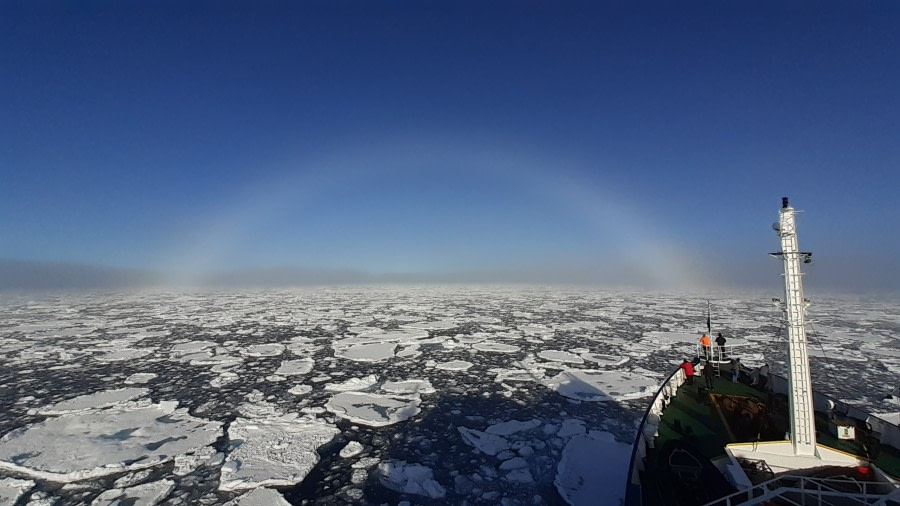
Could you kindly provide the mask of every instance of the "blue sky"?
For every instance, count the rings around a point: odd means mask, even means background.
[[[571,2],[288,2],[2,2],[0,13],[0,259],[64,262],[184,273],[265,267],[347,268],[376,273],[494,272],[510,268],[581,272],[630,269],[671,284],[753,279],[777,243],[769,228],[783,194],[808,213],[801,217],[801,246],[816,251],[818,270],[834,283],[894,290],[900,277],[897,191],[900,138],[900,8],[895,2],[795,3],[770,2],[630,3]]]

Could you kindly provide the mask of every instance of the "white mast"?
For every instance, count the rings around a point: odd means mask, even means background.
[[[789,365],[788,386],[790,406],[790,434],[794,455],[803,456],[816,456],[815,424],[813,398],[805,326],[807,302],[803,297],[801,261],[808,263],[812,253],[799,252],[795,222],[795,209],[789,206],[786,196],[780,211],[780,218],[776,232],[780,235],[784,267],[785,295],[783,308],[788,332],[788,359]]]

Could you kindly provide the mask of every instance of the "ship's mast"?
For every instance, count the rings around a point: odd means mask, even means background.
[[[788,332],[788,361],[789,365],[788,384],[790,407],[790,434],[794,455],[803,456],[816,456],[816,444],[813,396],[807,346],[807,339],[805,325],[808,302],[803,298],[801,262],[809,263],[812,253],[799,252],[795,222],[795,209],[789,206],[787,197],[783,198],[777,232],[781,240],[782,250],[780,254],[784,263],[784,274],[785,292],[783,308]]]

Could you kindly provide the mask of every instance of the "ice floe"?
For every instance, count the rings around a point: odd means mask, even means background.
[[[393,394],[428,394],[433,393],[436,391],[429,380],[414,379],[401,381],[389,381],[384,383],[381,387],[382,391]]]
[[[378,379],[376,375],[373,374],[362,378],[351,378],[341,383],[331,383],[325,385],[324,390],[335,392],[345,392],[365,390],[377,383]]]
[[[175,487],[175,482],[170,480],[163,480],[134,486],[127,488],[119,488],[107,490],[100,494],[91,504],[91,506],[118,506],[122,505],[137,506],[153,506],[159,503],[169,495]]]
[[[132,387],[130,388],[125,388],[102,391],[84,395],[69,399],[53,405],[30,410],[31,413],[49,416],[52,415],[59,415],[82,412],[90,410],[106,408],[126,403],[129,401],[146,396],[150,391],[146,388]]]
[[[418,464],[411,464],[404,461],[387,461],[379,464],[378,469],[381,483],[388,488],[403,493],[423,496],[434,499],[443,499],[446,493],[445,488],[433,478],[432,468]]]
[[[141,349],[130,349],[126,348],[113,351],[97,358],[97,360],[104,362],[116,362],[137,359],[152,354],[154,350],[145,348]]]
[[[601,504],[620,504],[624,499],[624,486],[629,468],[624,464],[630,461],[631,445],[615,441],[613,434],[593,431],[589,434],[575,436],[565,446],[557,470],[555,485],[561,496],[572,506],[589,506]]]
[[[144,384],[156,378],[158,375],[154,373],[134,373],[126,378],[124,381],[125,384]]]
[[[393,396],[356,392],[342,392],[331,398],[325,406],[327,410],[342,418],[365,425],[377,427],[389,425],[406,420],[416,415],[421,411],[419,407],[421,400],[418,396]]]
[[[499,452],[510,449],[509,441],[502,436],[472,429],[465,427],[456,427],[463,438],[464,442],[481,452],[492,456],[497,455]]]
[[[613,367],[623,365],[629,361],[631,357],[614,355],[594,353],[585,352],[580,354],[580,357],[586,361],[593,362],[600,366]]]
[[[239,351],[243,355],[257,357],[265,357],[281,355],[285,349],[285,345],[278,343],[270,343],[264,344],[252,345]]]
[[[258,488],[246,493],[225,504],[225,506],[290,506],[289,502],[285,500],[281,493],[276,490],[268,488]]]
[[[221,471],[219,490],[242,490],[265,486],[288,486],[301,482],[319,460],[317,448],[332,439],[341,431],[326,422],[310,417],[298,418],[294,416],[266,413],[268,409],[260,409],[257,414],[265,414],[261,417],[237,418],[228,428],[228,438],[235,447],[229,452]]]
[[[543,350],[538,353],[538,356],[546,360],[557,362],[580,364],[584,363],[584,359],[576,354],[565,351],[555,350]]]
[[[512,420],[494,424],[488,427],[485,432],[492,434],[503,436],[508,436],[516,433],[533,429],[541,425],[542,421],[536,419],[526,421]]]
[[[501,353],[514,353],[520,350],[518,346],[500,343],[479,342],[474,344],[473,348],[477,350],[482,351]]]
[[[0,481],[0,504],[4,504],[13,505],[30,490],[34,487],[35,482],[31,480],[25,480],[9,478],[2,478]]]
[[[363,452],[364,448],[362,444],[356,441],[350,441],[340,450],[339,455],[342,458],[349,458],[358,455]]]
[[[304,385],[300,384],[302,385],[297,385],[289,389],[288,393],[299,396],[309,394],[312,390],[312,386],[308,385]]]
[[[542,381],[544,385],[562,395],[572,399],[583,401],[601,401],[633,399],[653,395],[658,384],[657,380],[649,379],[645,376],[628,372],[587,370],[569,370]]]
[[[359,344],[335,349],[335,356],[350,360],[362,362],[376,362],[386,360],[394,356],[394,351],[397,345],[393,343],[373,343],[369,344]]]
[[[303,375],[311,372],[314,366],[315,362],[312,358],[305,358],[303,359],[283,361],[275,372],[276,375]]]
[[[213,443],[221,434],[222,423],[198,419],[175,410],[176,403],[166,403],[140,407],[118,407],[60,415],[8,433],[0,439],[0,468],[55,482],[70,482],[154,466],[173,459],[178,455],[192,452]]]
[[[438,369],[452,371],[463,371],[468,369],[474,365],[473,363],[467,361],[459,360],[448,362],[442,363],[438,363],[434,366]]]

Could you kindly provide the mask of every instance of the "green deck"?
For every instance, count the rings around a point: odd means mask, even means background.
[[[646,460],[646,470],[641,473],[642,480],[643,500],[644,505],[679,504],[679,500],[672,499],[671,495],[665,496],[657,490],[673,490],[666,475],[668,468],[667,455],[675,448],[685,448],[711,461],[725,457],[724,447],[731,443],[749,442],[751,438],[733,440],[720,414],[705,392],[705,379],[698,375],[692,384],[684,384],[665,409],[659,425],[653,449],[648,449]],[[817,443],[866,459],[867,455],[863,441],[869,441],[869,446],[874,448],[874,464],[885,472],[896,477],[900,476],[900,452],[892,447],[875,445],[875,435],[869,434],[862,423],[857,426],[857,440],[839,440],[828,431],[828,420],[825,414],[817,412]],[[769,429],[769,434],[784,434],[787,426],[787,400],[784,396],[768,394],[745,384],[730,382],[730,376],[715,378],[712,394],[747,397],[765,404],[771,415],[772,425]],[[705,463],[703,478],[704,486],[708,487],[717,477],[707,471],[713,465]],[[726,495],[730,486],[715,472],[722,481],[716,485],[724,491],[721,495]],[[761,438],[765,440],[778,438]]]

